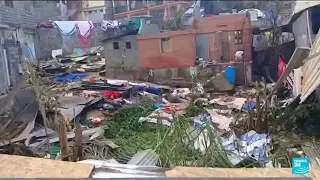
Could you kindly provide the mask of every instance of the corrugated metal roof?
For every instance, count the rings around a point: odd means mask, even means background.
[[[294,10],[294,14],[300,13],[302,11],[315,6],[320,5],[320,1],[296,1],[295,4]]]
[[[292,10],[291,9],[292,13],[291,17],[286,20],[288,22],[283,24],[285,24],[294,22],[300,15],[301,12],[305,11],[305,10],[313,7],[316,6],[320,5],[320,1],[296,1],[294,2],[295,4]]]
[[[301,99],[300,103],[304,102],[311,93],[319,86],[320,82],[320,57],[319,55],[305,62],[302,68],[302,77],[303,75],[302,86]],[[316,38],[312,46],[311,52],[310,52],[308,57],[310,57],[320,52],[320,32],[319,30]]]

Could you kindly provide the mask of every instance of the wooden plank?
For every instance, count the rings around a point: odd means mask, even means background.
[[[0,157],[0,162],[4,165],[0,170],[0,177],[5,178],[89,178],[90,174],[93,169],[93,165],[78,163],[71,162],[67,162],[55,160],[28,157],[11,155],[7,155],[1,154]]]
[[[290,168],[211,168],[189,167],[176,167],[172,169],[167,171],[166,172],[166,176],[167,178],[172,177],[180,177],[178,178],[189,177],[195,178],[204,177],[221,177],[219,178],[226,177],[235,177],[239,178],[258,177],[311,177],[314,179],[320,179],[320,171],[313,169],[311,169],[309,175],[301,176],[292,174],[292,169]]]
[[[35,136],[38,137],[36,136],[41,136],[43,135],[43,131],[41,130],[36,132],[31,133],[26,137],[20,137],[14,138],[8,141],[1,141],[0,143],[0,147],[8,144],[18,142],[26,139],[26,141],[28,140],[29,142],[31,138]]]

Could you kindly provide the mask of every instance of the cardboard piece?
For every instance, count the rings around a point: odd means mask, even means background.
[[[56,160],[28,157],[11,155],[7,155],[1,154],[0,156],[0,160],[4,166],[0,169],[0,177],[5,178],[89,178],[91,173],[93,169],[93,165],[84,164],[71,162],[67,162]]]

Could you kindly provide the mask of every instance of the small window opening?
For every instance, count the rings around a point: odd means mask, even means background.
[[[26,4],[25,3],[24,8],[26,12],[31,12],[30,7],[28,4]]]
[[[126,47],[127,49],[131,49],[131,43],[130,42],[126,42]]]
[[[170,38],[161,38],[160,42],[161,44],[161,53],[163,53],[172,52],[171,45],[171,43]]]
[[[113,42],[113,49],[119,49],[119,43],[117,42]]]
[[[242,44],[242,31],[235,31],[235,44]]]

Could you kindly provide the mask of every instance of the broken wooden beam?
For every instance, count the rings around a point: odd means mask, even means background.
[[[62,162],[63,161],[69,161],[69,150],[68,143],[67,132],[67,128],[65,122],[61,121],[59,124],[59,140],[61,151]]]

